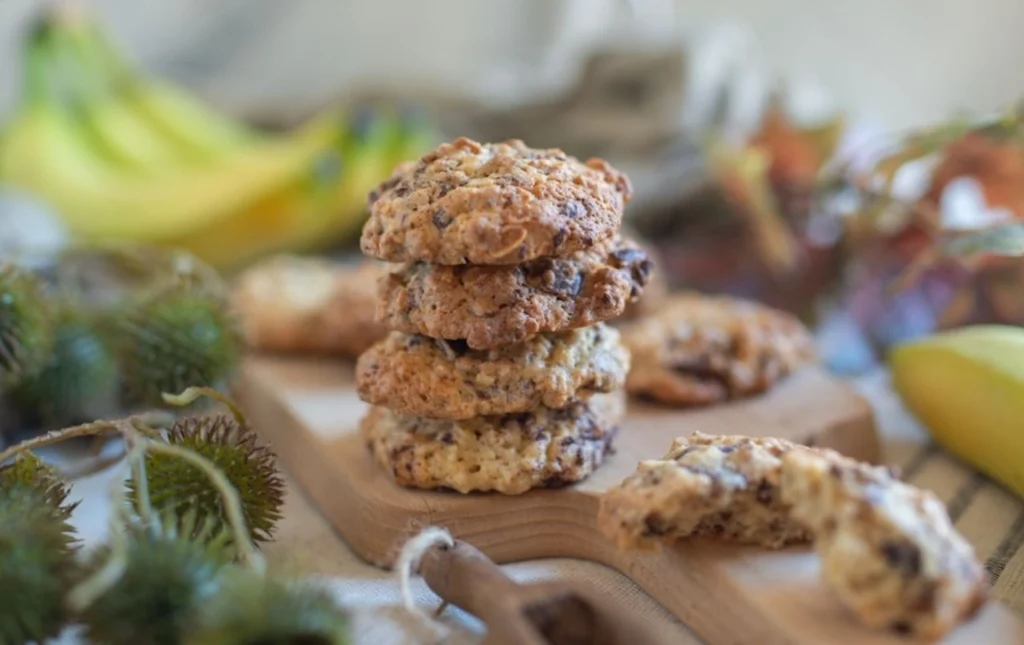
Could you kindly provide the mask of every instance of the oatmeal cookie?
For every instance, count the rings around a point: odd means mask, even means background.
[[[287,256],[278,256],[253,266],[240,275],[233,292],[233,306],[239,316],[247,343],[253,349],[279,352],[302,353],[355,357],[386,334],[386,330],[374,320],[376,279],[386,274],[386,264],[368,260],[348,267],[327,260]]]
[[[451,267],[418,262],[402,265],[379,282],[376,320],[389,328],[438,338],[463,339],[474,349],[489,349],[522,342],[539,333],[564,331],[611,319],[621,314],[629,303],[639,297],[648,281],[652,268],[651,262],[640,248],[628,240],[613,239],[564,258],[541,258],[515,266],[493,267],[470,265]]]
[[[831,451],[791,452],[783,458],[782,499],[792,505],[792,515],[814,531],[816,548],[821,557],[823,579],[867,626],[885,627],[926,639],[938,639],[962,620],[973,615],[986,600],[987,577],[970,544],[955,530],[943,504],[935,495],[900,482],[888,469],[857,462]]]
[[[537,335],[527,342],[491,350],[472,350],[462,341],[452,341],[394,332],[359,357],[356,369],[357,388],[361,398],[368,403],[385,406],[399,413],[431,418],[460,419],[527,411],[541,405],[559,409],[578,399],[584,399],[597,392],[609,392],[623,387],[630,358],[614,327],[598,324],[593,326],[558,334]]]
[[[360,430],[377,462],[402,486],[427,489],[450,489],[458,492],[491,491],[514,495],[536,488],[562,486],[583,480],[602,464],[626,407],[622,391],[595,395],[586,402],[577,402],[558,410],[541,407],[528,412],[502,416],[492,416],[460,421],[433,420],[398,414],[380,406],[373,406],[361,422]]]
[[[674,295],[652,316],[623,327],[623,339],[633,356],[632,368],[627,380],[627,388],[630,393],[671,405],[686,406],[704,405],[761,393],[801,366],[815,359],[814,339],[808,330],[792,315],[756,303],[736,298],[685,293]]]
[[[781,457],[791,450],[810,450],[781,439],[728,436],[711,436],[696,432],[690,438],[677,438],[664,459],[641,462],[636,472],[603,496],[599,514],[599,524],[604,534],[624,549],[648,549],[686,537],[703,536],[776,548],[809,539],[809,531],[789,518],[789,506],[782,501],[780,490]]]
[[[517,264],[540,257],[569,255],[615,235],[621,222],[623,208],[632,195],[629,179],[600,158],[583,163],[556,149],[530,149],[519,139],[488,145],[462,137],[430,152],[413,165],[402,165],[368,197],[370,216],[362,231],[361,246],[363,252],[378,259],[396,262],[424,261],[435,264],[454,265],[466,264],[493,265]]]

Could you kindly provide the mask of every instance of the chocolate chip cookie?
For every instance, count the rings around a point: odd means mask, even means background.
[[[567,256],[616,235],[624,207],[633,192],[627,178],[602,159],[592,159],[583,163],[556,149],[531,149],[520,140],[484,144],[462,137],[430,152],[413,165],[401,166],[368,197],[370,216],[362,231],[361,246],[363,252],[378,259],[396,262],[424,261],[435,264],[456,265],[464,264],[497,265],[517,264],[545,256]]]
[[[822,578],[866,625],[889,629],[936,641],[959,622],[975,614],[987,597],[987,577],[970,544],[954,529],[943,503],[933,494],[902,483],[887,469],[857,462],[830,451],[793,451],[783,457],[782,497],[792,508],[791,514],[814,532],[816,549],[822,558]]]
[[[810,535],[806,528],[789,517],[789,508],[780,494],[781,457],[791,450],[808,450],[782,439],[730,436],[711,436],[696,432],[690,438],[677,438],[663,459],[641,462],[636,472],[603,495],[599,515],[599,524],[603,533],[624,549],[647,549],[692,536],[708,536],[718,539],[777,548],[791,543],[807,541]]]
[[[814,360],[816,354],[813,337],[800,321],[790,314],[737,298],[686,293],[674,295],[653,315],[622,328],[624,341],[633,355],[632,368],[627,381],[627,390],[632,394],[671,405],[684,406],[706,405],[763,392],[803,365]]]
[[[625,402],[621,391],[595,395],[586,402],[577,402],[559,410],[542,407],[514,415],[481,417],[460,421],[432,420],[399,414],[380,406],[373,406],[361,423],[360,430],[376,460],[402,486],[427,489],[450,489],[458,492],[493,491],[511,495],[520,494],[534,488],[562,486],[584,479],[603,462],[624,412]]]
[[[305,353],[352,357],[356,356],[386,334],[386,329],[374,321],[377,278],[386,274],[386,264],[374,261],[366,261],[352,265],[341,265],[327,260],[287,256],[278,256],[253,266],[238,277],[233,294],[233,305],[239,316],[248,345],[253,349],[289,353]]]
[[[564,331],[611,319],[621,314],[630,302],[639,298],[652,272],[652,265],[643,250],[628,240],[612,239],[564,258],[540,258],[516,266],[498,267],[467,265],[452,267],[419,262],[401,265],[378,283],[377,321],[390,328],[437,338],[464,339],[473,349],[489,349],[525,341],[538,333]]]
[[[611,326],[598,325],[562,333],[538,335],[523,343],[490,350],[473,350],[463,341],[452,341],[394,332],[360,356],[355,370],[359,396],[369,403],[385,406],[399,413],[439,419],[462,419],[527,411],[540,405],[560,409],[574,400],[587,398],[595,392],[608,392],[622,387],[629,367],[629,354],[620,341],[619,333]]]

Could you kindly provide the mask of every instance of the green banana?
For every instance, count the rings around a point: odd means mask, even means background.
[[[158,175],[170,169],[184,165],[190,161],[144,120],[124,100],[115,84],[97,72],[95,58],[86,46],[84,32],[75,25],[66,25],[57,20],[44,35],[31,43],[30,48],[50,49],[47,55],[52,59],[51,65],[61,70],[72,83],[70,106],[83,129],[95,143],[97,151],[125,170],[146,175]]]
[[[83,49],[95,63],[97,70],[116,85],[127,106],[136,111],[140,118],[162,135],[185,155],[195,161],[209,161],[217,159],[225,153],[256,141],[261,137],[259,133],[210,109],[187,92],[170,83],[143,77],[127,61],[123,55],[95,24],[83,25]]]
[[[289,138],[262,142],[236,151],[209,168],[183,168],[154,177],[140,177],[97,159],[59,92],[55,92],[47,72],[46,50],[31,49],[26,57],[28,87],[25,103],[9,127],[0,155],[0,179],[34,194],[54,207],[72,231],[86,240],[130,239],[148,242],[160,242],[194,232],[217,221],[235,215],[264,198],[292,186],[303,177],[316,171],[325,158],[336,157],[337,115],[326,113]]]

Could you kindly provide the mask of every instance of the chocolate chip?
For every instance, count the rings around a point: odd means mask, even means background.
[[[412,188],[411,184],[407,182],[402,182],[396,186],[394,190],[394,194],[398,197],[405,197],[411,192]]]
[[[435,343],[448,360],[453,360],[469,351],[468,343],[462,339],[454,339],[450,340],[440,339],[435,339]]]
[[[506,426],[517,425],[524,429],[531,425],[533,418],[533,413],[525,412],[523,413],[513,414],[506,416],[503,420],[502,424]]]
[[[583,215],[587,212],[585,208],[579,201],[572,200],[563,205],[561,212],[563,216],[572,219]]]
[[[642,285],[646,285],[653,270],[654,265],[652,261],[646,259],[632,266],[631,275],[634,281]]]
[[[559,474],[555,474],[550,476],[544,480],[542,486],[546,488],[561,488],[567,486],[572,483],[569,479]]]
[[[912,625],[905,621],[897,621],[892,623],[891,627],[893,631],[902,634],[910,634],[912,631]]]
[[[566,263],[556,264],[552,263],[549,270],[544,273],[541,286],[543,290],[556,295],[565,295],[574,296],[578,295],[582,287],[583,279],[583,275],[577,271],[570,265]]]
[[[452,434],[449,430],[441,435],[440,440],[443,443],[447,445],[451,445],[455,442]]]
[[[627,247],[617,249],[610,254],[611,264],[617,268],[622,268],[626,266],[647,261],[646,253],[639,249]]]
[[[451,191],[454,187],[454,184],[450,181],[446,180],[439,183],[438,188],[438,198],[443,197]]]
[[[657,512],[651,512],[644,518],[644,534],[647,535],[654,536],[661,535],[667,532],[669,527],[667,526],[664,518]]]
[[[435,227],[442,230],[451,224],[452,220],[451,216],[443,209],[436,209],[432,216],[432,221]]]
[[[887,562],[901,572],[907,575],[914,575],[920,572],[922,564],[922,557],[919,548],[915,545],[909,543],[888,541],[882,544],[881,549],[882,554]]]
[[[552,240],[552,243],[555,248],[557,248],[563,244],[567,238],[568,234],[567,229],[563,228],[559,228]]]
[[[766,479],[762,478],[758,485],[755,495],[757,501],[764,505],[768,505],[772,503],[774,496],[772,486]]]

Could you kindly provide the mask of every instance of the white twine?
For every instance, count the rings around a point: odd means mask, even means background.
[[[405,542],[397,559],[395,567],[398,573],[403,604],[406,610],[419,618],[433,629],[438,630],[443,627],[435,619],[416,604],[412,594],[411,583],[413,574],[418,572],[419,565],[425,553],[435,546],[450,548],[456,543],[450,533],[444,528],[431,526],[426,528],[416,535]]]

